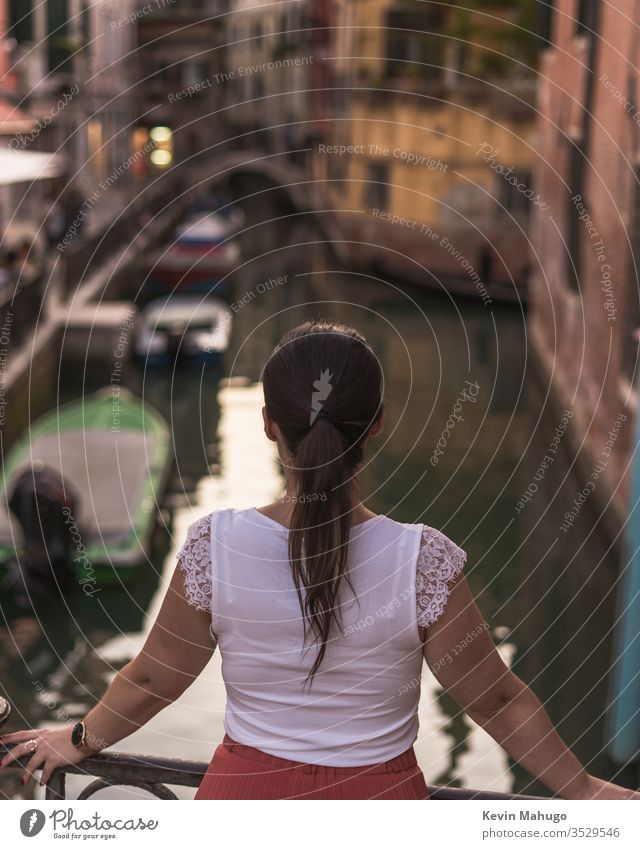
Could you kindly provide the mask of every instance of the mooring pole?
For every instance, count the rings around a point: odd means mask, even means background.
[[[607,748],[610,756],[618,764],[625,764],[640,757],[640,411],[635,414],[629,516],[625,530],[625,544],[618,591],[609,703]]]

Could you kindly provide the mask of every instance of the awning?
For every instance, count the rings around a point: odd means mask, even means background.
[[[64,158],[61,154],[16,150],[9,148],[0,148],[0,185],[6,185],[44,179],[50,179],[60,175],[64,169]]]

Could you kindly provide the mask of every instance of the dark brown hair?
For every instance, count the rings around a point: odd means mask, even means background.
[[[269,417],[278,425],[291,457],[291,472],[297,482],[289,535],[289,559],[304,622],[304,639],[312,632],[319,649],[307,680],[312,680],[323,660],[333,623],[341,626],[336,597],[344,578],[350,584],[346,566],[349,536],[355,499],[356,472],[364,457],[363,444],[371,428],[380,418],[382,411],[382,373],[379,361],[363,337],[350,327],[327,321],[304,323],[288,332],[277,345],[263,371],[265,404]]]

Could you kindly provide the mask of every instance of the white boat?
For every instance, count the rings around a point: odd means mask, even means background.
[[[176,241],[202,244],[207,246],[217,244],[225,239],[230,235],[228,222],[222,217],[214,213],[200,212],[192,215],[185,219],[175,230],[174,237]]]
[[[190,210],[186,213],[190,219],[198,214],[214,214],[224,221],[227,231],[227,235],[231,235],[237,232],[244,227],[245,221],[245,215],[242,209],[237,205],[218,193],[214,192],[205,195],[191,205]]]
[[[214,360],[220,358],[228,348],[232,325],[232,310],[220,298],[182,295],[174,295],[167,298],[155,299],[143,310],[140,329],[135,342],[135,353],[146,362],[156,364],[167,364],[177,356],[206,360]]]

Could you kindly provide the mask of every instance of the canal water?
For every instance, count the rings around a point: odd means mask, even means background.
[[[96,597],[51,597],[35,611],[15,610],[4,600],[5,620],[0,626],[0,677],[14,706],[14,728],[75,721],[99,698],[117,670],[139,651],[155,617],[189,523],[217,508],[261,506],[281,494],[282,478],[273,447],[262,435],[260,370],[273,345],[287,329],[307,318],[331,317],[354,325],[366,335],[381,359],[385,375],[386,431],[373,445],[364,474],[363,498],[370,508],[405,522],[423,522],[441,529],[468,552],[467,576],[505,661],[533,686],[567,739],[594,772],[606,769],[602,748],[616,561],[587,506],[568,533],[561,532],[562,517],[579,489],[561,437],[551,466],[541,475],[540,466],[558,429],[558,412],[550,410],[530,371],[523,310],[518,306],[461,299],[346,268],[309,222],[292,220],[263,227],[258,222],[275,217],[254,206],[248,209],[243,264],[225,284],[235,308],[232,347],[224,366],[143,372],[135,362],[129,363],[124,382],[167,416],[173,434],[176,471],[160,515],[153,555],[127,586],[106,588]],[[461,713],[428,671],[424,672],[417,753],[429,783],[446,783],[499,791],[546,793],[510,761],[496,744]],[[208,760],[223,733],[224,691],[218,656],[181,699],[116,748],[123,751]],[[109,382],[110,363],[103,370],[61,376],[60,401],[75,398]],[[14,774],[0,775],[0,793],[5,797],[32,793],[19,788]],[[68,792],[73,793],[87,780],[71,779]],[[99,794],[123,797],[122,789]]]

